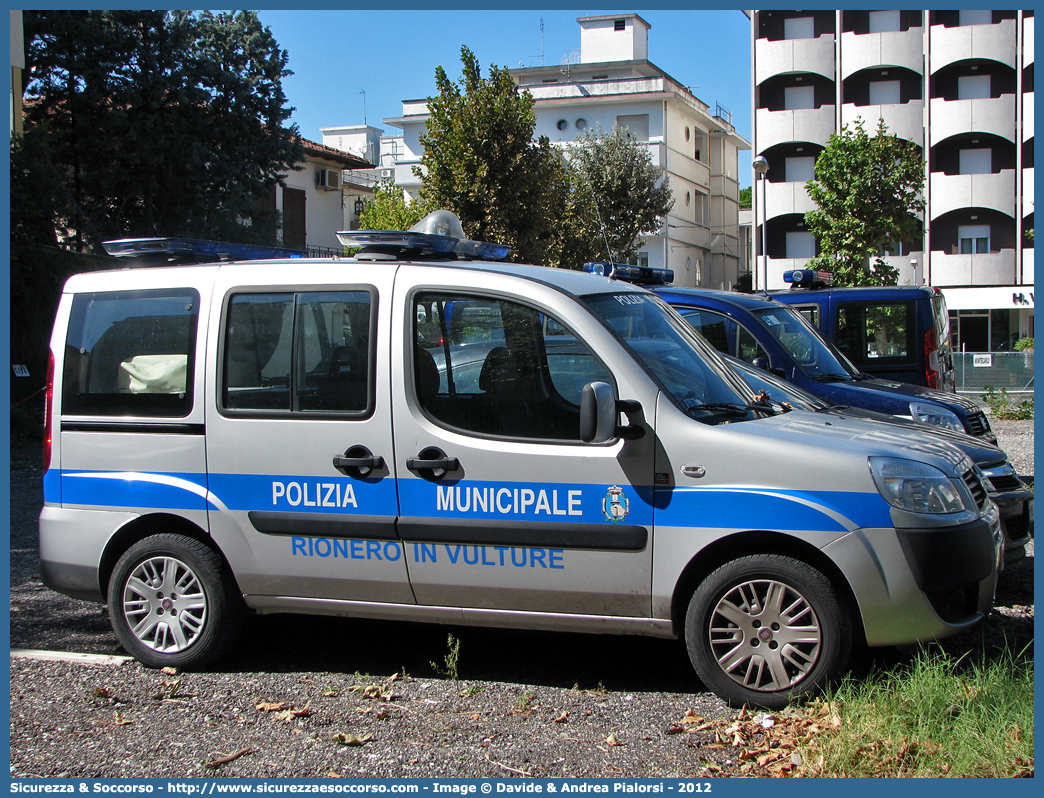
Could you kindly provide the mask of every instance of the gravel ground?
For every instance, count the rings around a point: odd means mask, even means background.
[[[241,646],[217,668],[203,673],[169,674],[126,661],[103,665],[11,657],[11,776],[16,777],[511,777],[675,777],[765,775],[783,769],[802,775],[783,738],[770,736],[754,718],[741,716],[704,690],[692,672],[681,643],[638,638],[539,633],[293,616],[250,618]],[[38,576],[36,520],[40,504],[40,471],[32,466],[35,456],[14,454],[11,479],[11,648],[122,655],[103,607],[62,597],[43,587]],[[979,629],[947,642],[947,649],[961,651],[1011,641],[1033,645],[1033,558],[1031,542],[1028,557],[1003,573],[995,611]],[[1033,422],[992,422],[1018,472],[1033,476]],[[731,742],[737,734],[750,746],[775,747],[776,761],[763,767],[754,760],[742,761]],[[855,672],[903,659],[901,653],[886,651],[857,659]],[[449,657],[447,633],[461,643],[455,666]]]

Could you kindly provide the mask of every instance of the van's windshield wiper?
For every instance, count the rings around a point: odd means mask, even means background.
[[[706,403],[704,404],[698,404],[688,407],[689,413],[699,410],[718,411],[740,415],[746,415],[748,411],[759,411],[766,412],[770,415],[775,415],[776,411],[771,406],[763,404],[718,403]]]
[[[821,374],[813,375],[813,379],[820,381],[846,381],[850,379],[851,375],[835,373],[827,373],[825,374]]]

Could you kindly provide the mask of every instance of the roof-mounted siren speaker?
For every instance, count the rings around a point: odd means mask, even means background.
[[[322,168],[317,171],[317,187],[324,190],[339,191],[341,187],[341,174],[339,170]]]

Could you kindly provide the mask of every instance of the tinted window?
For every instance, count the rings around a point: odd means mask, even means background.
[[[687,323],[706,338],[718,351],[737,357],[746,362],[751,363],[757,358],[768,358],[767,354],[754,337],[744,326],[725,316],[711,311],[684,308],[678,309]]]
[[[703,337],[693,334],[692,328],[658,297],[645,293],[629,292],[617,294],[598,294],[584,297],[586,304],[617,336],[675,403],[699,421],[710,424],[720,423],[721,413],[729,415],[729,421],[758,417],[746,407],[749,391]]]
[[[224,355],[223,402],[226,409],[310,412],[367,413],[369,405],[371,379],[372,297],[368,291],[342,292],[278,293],[238,294],[230,298],[226,322]]]
[[[191,411],[195,345],[199,300],[197,292],[191,289],[173,289],[162,291],[110,292],[77,295],[73,302],[66,347],[62,395],[62,412],[75,415],[113,415],[183,417]]]
[[[834,340],[839,349],[858,366],[867,366],[886,360],[901,361],[915,357],[913,343],[915,329],[914,318],[914,302],[895,303],[842,303],[838,306]]]
[[[423,293],[416,295],[413,303],[415,384],[419,402],[427,414],[442,425],[477,433],[518,438],[579,440],[579,406],[582,387],[592,381],[612,382],[610,375],[588,348],[563,325],[537,310],[516,302],[448,293]]]

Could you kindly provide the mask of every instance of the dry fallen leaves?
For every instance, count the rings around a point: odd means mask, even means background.
[[[253,746],[247,746],[229,755],[222,755],[207,763],[206,768],[215,769],[236,759],[242,756],[254,752]]]
[[[368,733],[358,736],[341,732],[333,735],[333,740],[343,745],[354,746],[362,745],[372,739],[373,735]]]

